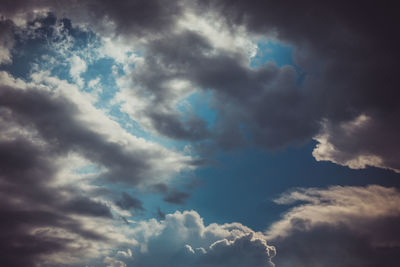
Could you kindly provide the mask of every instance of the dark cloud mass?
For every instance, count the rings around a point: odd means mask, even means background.
[[[214,160],[195,156],[211,157],[209,151],[254,145],[273,150],[315,139],[314,158],[358,169],[373,166],[400,172],[400,160],[399,47],[398,26],[400,22],[397,10],[390,1],[323,1],[223,0],[207,1],[175,0],[171,1],[151,0],[72,0],[7,0],[0,3],[0,215],[0,266],[32,267],[41,266],[164,266],[274,266],[273,259],[277,266],[316,267],[396,267],[400,259],[400,215],[398,190],[377,185],[364,187],[331,187],[327,189],[297,189],[281,196],[276,202],[282,204],[302,203],[294,206],[263,235],[237,223],[204,225],[202,218],[194,211],[166,214],[158,207],[157,214],[160,220],[132,221],[133,214],[145,213],[147,208],[132,191],[161,194],[164,204],[183,205],[191,195],[169,183],[174,176]],[[280,66],[273,61],[254,67],[252,61],[260,43],[267,39],[293,48],[293,64]],[[107,82],[97,77],[84,78],[83,74],[96,62],[96,57],[113,61]],[[191,105],[189,97],[197,94],[210,96],[208,104],[217,117],[211,122]],[[86,45],[97,52],[90,54],[81,46],[76,54],[64,52],[81,39],[84,31],[90,32],[99,43]],[[47,70],[44,64],[57,64],[61,57],[38,53],[40,45],[47,51],[58,36],[60,42],[52,48],[62,56],[59,72]],[[181,140],[182,152],[163,146]],[[128,116],[126,126],[110,117]],[[277,246],[277,252],[266,240]],[[118,228],[121,219],[126,223]]]
[[[374,126],[373,132],[363,129],[349,137],[326,133],[329,138],[322,140],[338,152],[327,154],[323,144],[315,153],[317,160],[328,160],[357,168],[353,161],[362,162],[358,166],[371,165],[398,170],[398,164],[391,159],[396,150],[392,139],[370,133],[400,132],[395,121],[399,114],[396,78],[398,74],[397,62],[399,41],[395,34],[398,17],[391,6],[374,2],[352,3],[308,1],[304,2],[246,1],[172,1],[166,5],[158,1],[121,1],[111,6],[108,1],[80,1],[68,6],[80,11],[75,14],[76,20],[95,25],[112,25],[117,33],[140,36],[151,35],[144,43],[145,66],[134,71],[133,78],[134,83],[143,87],[146,95],[150,91],[154,96],[152,105],[141,114],[149,118],[154,130],[168,137],[195,141],[211,138],[224,148],[234,147],[244,142],[243,127],[252,134],[256,143],[271,148],[277,148],[293,143],[303,142],[322,133],[321,123],[326,119],[330,124],[330,129],[336,132],[343,123],[349,123],[363,115],[369,117]],[[281,67],[269,65],[257,68],[249,68],[243,53],[237,53],[216,47],[201,33],[194,31],[176,31],[177,23],[187,10],[216,14],[219,19],[223,19],[227,28],[235,34],[238,26],[244,26],[248,34],[273,35],[279,40],[293,46],[295,63],[305,76],[304,80],[299,84],[296,70],[289,66]],[[164,104],[171,100],[171,92],[164,85],[174,79],[183,79],[200,88],[214,92],[214,105],[218,111],[217,123],[211,133],[205,121],[193,113],[182,119],[182,115]],[[3,6],[3,13],[11,17],[19,12],[26,12],[35,7],[48,7],[55,10],[64,2],[30,1],[16,1]],[[357,139],[357,145],[349,146],[342,142],[353,143]],[[74,15],[66,8],[63,15]]]
[[[1,226],[1,237],[0,246],[1,250],[0,265],[5,266],[36,266],[42,257],[64,251],[79,255],[79,251],[72,247],[82,245],[81,238],[97,242],[108,239],[95,231],[86,229],[81,222],[70,215],[77,214],[89,216],[110,218],[111,214],[108,208],[100,203],[95,202],[66,187],[55,187],[49,185],[56,171],[56,166],[52,164],[51,155],[46,150],[17,137],[14,141],[0,141],[0,183],[1,197],[0,212],[2,215]],[[49,230],[54,228],[54,232]]]
[[[304,204],[299,204],[283,216],[282,220],[272,225],[267,235],[270,241],[276,246],[279,253],[273,262],[278,266],[333,266],[337,267],[354,266],[366,266],[373,267],[384,266],[393,267],[397,265],[399,261],[400,249],[398,225],[400,218],[398,203],[400,195],[396,189],[374,185],[366,187],[342,187],[338,186],[327,189],[299,189],[282,196],[277,202],[283,204],[289,204],[299,200]]]
[[[218,110],[219,120],[213,131],[214,137],[223,147],[230,147],[242,143],[241,128],[243,123],[254,136],[254,142],[273,148],[310,139],[323,131],[321,124],[326,119],[329,123],[326,142],[339,152],[328,154],[322,145],[317,152],[317,159],[329,160],[357,168],[351,161],[361,162],[360,167],[371,165],[398,170],[398,149],[393,137],[399,133],[396,121],[399,114],[397,77],[398,73],[397,63],[399,38],[395,35],[398,18],[390,6],[369,1],[359,4],[310,1],[295,3],[268,1],[214,1],[204,7],[201,12],[217,10],[226,20],[227,25],[234,30],[237,25],[245,25],[248,31],[257,34],[270,34],[293,46],[295,63],[305,75],[303,82],[299,85],[295,69],[287,66],[281,68],[271,65],[253,69],[247,66],[243,55],[216,48],[198,33],[185,32],[155,40],[148,45],[145,69],[133,78],[147,88],[156,92],[158,102],[163,100],[165,92],[160,85],[173,78],[183,78],[195,83],[199,87],[212,90],[215,94],[215,106]],[[351,134],[335,135],[343,124],[354,122],[360,116],[367,116],[371,122],[371,127],[358,128]],[[174,132],[161,128],[156,116],[150,114],[156,129],[168,136],[177,137],[179,127],[174,127]],[[380,159],[369,160],[372,156]]]

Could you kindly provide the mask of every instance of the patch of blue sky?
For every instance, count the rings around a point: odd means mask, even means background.
[[[288,210],[290,206],[277,204],[272,201],[287,190],[298,187],[320,187],[324,188],[333,185],[340,185],[363,186],[370,184],[379,184],[400,187],[400,181],[397,174],[391,171],[371,167],[366,169],[355,170],[329,162],[317,162],[311,154],[316,144],[315,140],[301,146],[290,146],[277,151],[266,151],[261,148],[255,147],[242,148],[232,151],[220,151],[215,159],[218,169],[213,165],[205,166],[196,170],[195,174],[200,185],[192,193],[192,197],[187,200],[186,208],[198,211],[205,219],[205,223],[215,222],[220,223],[238,221],[256,230],[261,231],[265,230],[269,224],[279,219],[282,213]]]
[[[89,90],[88,83],[93,80],[99,79],[99,85],[102,89],[100,93],[99,104],[103,105],[114,97],[115,93],[117,90],[117,86],[114,74],[113,73],[114,66],[117,66],[115,60],[111,58],[100,58],[88,63],[85,73],[84,71],[80,76],[84,79],[86,86],[85,90]]]
[[[85,166],[75,170],[74,172],[77,174],[89,175],[92,174],[98,174],[100,172],[100,168],[97,165],[93,164],[88,164]]]
[[[113,58],[100,55],[95,51],[102,45],[100,38],[90,31],[77,27],[73,27],[69,19],[58,19],[53,15],[49,13],[47,17],[37,19],[29,23],[29,33],[15,31],[15,38],[16,42],[12,54],[13,60],[11,64],[4,64],[0,66],[0,70],[5,70],[15,77],[21,78],[29,81],[32,71],[49,71],[50,75],[73,84],[76,82],[70,73],[71,63],[69,60],[72,56],[78,56],[86,63],[87,67],[85,71],[79,74],[83,81],[82,91],[89,92],[94,89],[89,87],[89,82],[99,78],[98,86],[102,89],[98,91],[98,100],[95,104],[96,108],[104,110],[127,131],[134,135],[150,141],[156,142],[171,149],[183,150],[187,142],[176,141],[154,135],[144,130],[137,122],[133,120],[125,113],[121,112],[119,104],[112,104],[111,101],[115,96],[119,89],[115,79],[124,74],[123,67],[121,63],[116,62]]]
[[[278,67],[286,65],[296,66],[293,59],[293,50],[294,50],[292,46],[283,44],[279,42],[271,41],[260,41],[257,45],[257,53],[252,59],[250,63],[250,67],[258,67],[264,65],[268,62],[272,62],[276,63]]]
[[[80,54],[87,57],[94,47],[99,46],[99,40],[94,33],[77,28],[73,28],[70,21],[66,19],[57,20],[55,16],[50,13],[45,17],[29,22],[26,29],[15,29],[14,33],[15,43],[14,47],[11,52],[12,58],[12,64],[4,64],[0,66],[0,69],[7,71],[12,75],[16,77],[28,80],[32,70],[43,70],[50,71],[50,74],[64,80],[72,82],[69,72],[69,68],[67,60],[72,54]]]
[[[255,68],[265,65],[269,62],[273,62],[279,67],[283,66],[288,65],[292,66],[296,71],[298,76],[297,77],[297,82],[300,87],[306,75],[301,69],[294,61],[293,57],[294,47],[290,45],[284,44],[280,42],[268,40],[264,40],[257,43],[257,53],[250,62],[250,67]]]
[[[183,119],[185,119],[185,114],[192,112],[207,122],[208,128],[214,127],[217,115],[217,110],[213,109],[211,103],[213,95],[212,91],[208,90],[209,91],[196,91],[180,101],[178,103],[176,107],[178,111],[182,112],[183,116]]]

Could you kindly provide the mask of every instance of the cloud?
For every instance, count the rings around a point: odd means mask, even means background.
[[[218,147],[227,148],[237,147],[250,142],[265,147],[274,149],[295,143],[301,143],[313,138],[320,143],[314,153],[317,160],[327,160],[354,168],[359,168],[370,165],[398,171],[397,154],[398,148],[393,139],[399,132],[396,121],[400,113],[397,103],[397,68],[398,42],[394,37],[398,20],[393,8],[380,4],[367,2],[360,8],[359,4],[325,3],[310,0],[301,4],[266,1],[243,2],[230,0],[208,1],[173,1],[167,6],[158,1],[124,1],[111,5],[106,1],[80,1],[72,4],[61,1],[11,1],[2,7],[2,14],[15,21],[24,17],[31,18],[35,15],[31,12],[63,10],[63,16],[69,17],[76,23],[92,29],[105,39],[105,47],[111,47],[112,40],[125,51],[128,43],[139,52],[125,67],[125,77],[118,79],[121,90],[115,100],[122,105],[122,111],[126,112],[146,130],[169,138],[198,142],[207,140]],[[294,66],[278,66],[271,64],[252,68],[250,63],[257,50],[257,43],[265,39],[280,42],[293,47]],[[212,106],[217,112],[216,124],[211,128],[206,120],[191,110],[184,112],[177,109],[178,103],[197,91],[212,92]],[[342,126],[356,121],[361,115],[371,119],[368,127],[358,127],[354,135],[339,133]],[[126,62],[117,54],[118,62]],[[128,64],[136,65],[129,69]]]
[[[263,234],[254,231],[238,223],[226,224],[220,225],[216,224],[212,224],[205,226],[202,219],[198,213],[194,211],[181,212],[177,212],[165,215],[165,220],[157,221],[153,219],[149,221],[140,222],[135,226],[136,237],[140,245],[140,249],[132,249],[132,259],[128,259],[124,262],[129,266],[201,266],[250,266],[274,266],[270,260],[275,254],[275,248],[268,245]]]
[[[38,0],[32,0],[24,1],[16,0],[18,1],[8,2],[1,6],[0,12],[5,16],[16,20],[20,20],[22,23],[32,18],[35,12],[51,11],[58,15],[71,18],[78,23],[89,24],[98,31],[109,34],[113,33],[140,36],[144,36],[162,31],[171,29],[175,22],[176,17],[180,16],[181,10],[180,1],[172,1],[166,6],[162,1],[156,0],[147,1],[137,0],[133,2],[126,0],[111,5],[107,0],[86,0],[72,3],[68,1],[64,1],[56,2],[49,0],[42,1]]]
[[[36,132],[47,141],[51,148],[59,153],[76,152],[107,169],[102,175],[107,180],[113,182],[123,182],[136,185],[144,181],[150,182],[150,177],[159,176],[166,178],[170,174],[183,169],[186,164],[190,168],[190,158],[164,148],[129,134],[115,122],[111,120],[99,110],[93,107],[89,100],[72,85],[51,77],[47,77],[45,73],[38,73],[34,78],[37,83],[50,83],[50,92],[35,85],[26,90],[3,86],[1,91],[2,99],[0,103],[5,109],[9,111],[10,119],[27,126],[29,130]],[[52,87],[55,91],[51,92]]]
[[[14,44],[14,40],[12,36],[12,22],[8,20],[5,20],[1,18],[0,21],[0,64],[11,63],[11,56],[10,49],[12,48]]]
[[[294,48],[294,62],[306,75],[300,90],[294,90],[292,102],[273,96],[269,98],[279,102],[279,111],[288,115],[289,120],[279,113],[273,116],[284,125],[286,132],[302,132],[309,136],[315,135],[317,141],[323,142],[315,152],[317,159],[324,159],[353,167],[359,162],[358,167],[369,165],[397,170],[398,155],[393,151],[399,150],[393,137],[400,132],[395,119],[399,116],[399,106],[396,101],[399,95],[394,77],[398,76],[397,63],[398,51],[397,47],[398,41],[393,34],[396,30],[398,18],[390,6],[369,2],[362,5],[333,2],[327,4],[312,0],[300,3],[288,3],[269,1],[256,1],[246,2],[222,0],[207,4],[206,10],[219,10],[229,25],[244,25],[248,31],[259,34],[270,34]],[[371,120],[363,127],[358,127],[353,134],[340,133],[343,125],[356,121],[361,116],[366,116]],[[275,126],[268,119],[261,119],[267,130],[274,132]],[[328,127],[315,127],[312,121],[330,125]],[[325,144],[333,145],[336,155],[332,154]],[[263,135],[265,139],[275,140],[273,136]],[[296,105],[301,102],[306,103],[298,109]],[[263,116],[269,113],[257,112]],[[305,116],[296,120],[295,116]],[[296,121],[301,123],[297,129]],[[276,88],[282,89],[278,83]],[[288,109],[294,113],[286,113]]]
[[[71,67],[70,69],[70,73],[71,77],[75,80],[77,84],[81,87],[83,86],[83,81],[81,77],[80,77],[82,73],[83,73],[87,70],[87,66],[85,61],[83,61],[80,57],[76,56],[73,56],[70,60]]]
[[[38,144],[34,144],[14,132],[12,138],[7,133],[9,129],[3,127],[9,124],[2,121],[0,148],[0,185],[1,199],[0,210],[4,217],[0,224],[1,232],[0,247],[2,251],[2,256],[0,261],[2,265],[29,266],[35,266],[39,263],[51,262],[62,264],[72,264],[80,259],[86,259],[98,256],[97,250],[108,246],[107,243],[114,244],[112,234],[103,231],[100,225],[109,224],[113,218],[109,209],[104,203],[93,200],[87,194],[83,194],[82,189],[70,185],[60,186],[54,186],[54,179],[59,172],[56,161],[57,156]],[[63,177],[68,179],[73,177]]]
[[[172,190],[162,199],[167,202],[177,204],[184,204],[186,199],[191,195],[185,192],[181,192],[176,190]]]
[[[181,22],[174,32],[170,32],[145,42],[143,57],[131,74],[133,84],[121,92],[120,98],[127,101],[122,108],[147,129],[172,138],[196,141],[210,139],[225,149],[246,144],[246,132],[253,136],[250,141],[268,148],[279,148],[289,144],[304,142],[312,138],[320,142],[319,148],[329,143],[339,153],[337,157],[325,153],[329,150],[317,148],[314,154],[318,160],[324,159],[352,167],[356,166],[363,167],[369,165],[397,170],[398,149],[394,137],[400,133],[395,119],[399,116],[397,85],[393,77],[397,76],[396,60],[398,52],[394,35],[397,17],[389,7],[367,3],[359,11],[359,5],[344,5],[340,3],[321,4],[317,0],[291,6],[271,1],[253,1],[244,3],[224,0],[197,6],[199,14],[186,11],[191,17],[211,18],[201,20],[198,25],[215,24],[223,36],[228,29],[234,36],[246,36],[252,44],[259,41],[260,34],[293,47],[293,56],[296,67],[268,64],[258,67],[250,67],[248,49],[228,49],[214,41],[213,32]],[[212,103],[218,114],[215,126],[209,132],[205,121],[190,114],[186,117],[174,108],[178,94],[182,98],[194,90],[204,90],[213,92]],[[338,134],[342,126],[356,121],[361,115],[370,118],[370,127],[359,127],[354,135]],[[142,105],[129,105],[130,100],[143,99]],[[183,91],[172,81],[178,81],[186,85]],[[214,19],[213,14],[220,14],[219,19]],[[372,23],[371,15],[379,23]],[[320,137],[329,135],[329,141]]]
[[[14,78],[5,72],[1,72],[0,99],[0,172],[1,212],[7,219],[2,221],[0,226],[2,230],[0,246],[5,255],[1,260],[1,265],[36,266],[40,264],[65,264],[72,265],[83,261],[90,262],[94,259],[109,254],[112,249],[122,244],[133,245],[136,241],[125,236],[130,230],[117,219],[126,214],[113,205],[114,193],[106,194],[99,194],[102,186],[95,186],[91,182],[110,183],[122,183],[134,186],[144,186],[151,181],[168,181],[171,174],[183,169],[177,165],[184,166],[187,158],[156,144],[135,137],[129,134],[92,105],[85,94],[78,91],[75,86],[43,73],[33,74],[31,83]],[[124,197],[123,207],[142,209],[141,203],[132,198]],[[90,163],[95,164],[94,172],[86,174],[79,174],[79,170],[85,167]]]
[[[400,209],[398,205],[400,198],[400,192],[393,188],[388,188],[376,185],[371,185],[366,187],[334,186],[327,189],[298,189],[281,196],[276,202],[280,204],[292,204],[301,202],[285,214],[281,220],[273,224],[268,230],[266,234],[269,241],[276,246],[279,253],[274,261],[279,266],[347,266],[396,266],[399,259],[400,245],[400,233],[397,226],[400,221]]]
[[[47,41],[51,31],[57,31],[55,15],[45,16],[49,11],[69,18],[80,27],[92,29],[104,43],[97,51],[104,56],[113,57],[124,73],[115,83],[120,90],[113,102],[150,134],[194,143],[192,147],[207,146],[229,149],[250,143],[273,149],[314,139],[319,143],[312,154],[318,160],[327,160],[354,168],[373,166],[399,171],[399,137],[398,73],[399,43],[396,37],[398,17],[394,8],[368,2],[361,4],[324,3],[310,0],[291,4],[274,1],[172,1],[167,4],[157,0],[111,2],[99,0],[63,1],[15,0],[0,6],[0,62],[5,69],[18,51],[12,36],[19,31]],[[101,183],[153,189],[169,203],[182,204],[189,195],[166,184],[181,172],[194,169],[200,160],[133,135],[93,104],[93,97],[80,90],[84,84],[81,76],[89,66],[79,55],[73,55],[64,61],[76,86],[26,63],[27,80],[16,79],[6,72],[0,71],[0,211],[6,220],[1,221],[0,249],[5,256],[0,265],[35,266],[41,264],[72,264],[98,260],[106,266],[140,265],[145,266],[270,266],[276,250],[267,244],[267,238],[281,249],[275,261],[281,266],[360,266],[389,266],[398,261],[398,191],[378,186],[360,187],[333,187],[325,190],[311,189],[298,190],[283,196],[276,202],[287,203],[298,200],[306,202],[292,209],[264,235],[237,223],[206,226],[195,211],[165,215],[158,209],[161,220],[132,222],[123,217],[144,209],[142,203],[128,194],[114,195],[101,194]],[[295,66],[278,66],[272,62],[256,67],[250,65],[259,41],[266,38],[292,46]],[[211,95],[210,105],[218,115],[212,126],[193,109],[179,110],[179,104],[196,92],[205,92]],[[79,170],[90,163],[94,171],[89,174],[79,174]],[[60,48],[61,54],[70,56],[67,45]],[[62,20],[66,30],[72,28],[68,20]],[[117,46],[120,53],[104,51]],[[133,252],[111,254],[116,251],[128,251],[132,246]]]
[[[122,197],[120,200],[116,201],[116,205],[124,209],[131,209],[141,211],[145,210],[144,209],[142,203],[140,200],[135,198],[124,192],[122,193]]]
[[[313,152],[314,157],[319,161],[329,161],[355,169],[365,168],[368,166],[372,166],[389,169],[400,173],[400,168],[399,161],[400,155],[396,145],[396,141],[398,130],[397,124],[392,123],[396,119],[391,116],[398,116],[396,114],[376,114],[372,116],[368,116],[363,114],[352,120],[336,124],[333,124],[328,121],[324,121],[322,131],[314,138],[319,142]],[[378,140],[375,137],[380,136]]]

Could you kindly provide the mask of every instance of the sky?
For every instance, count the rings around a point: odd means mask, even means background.
[[[397,35],[399,20],[396,10],[390,3],[325,1],[151,0],[58,0],[13,0],[0,3],[0,265],[22,267],[262,267],[396,267],[400,261],[400,148],[399,39]]]

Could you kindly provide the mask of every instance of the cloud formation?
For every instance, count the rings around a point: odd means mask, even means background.
[[[371,185],[366,187],[334,186],[327,189],[298,189],[283,195],[275,201],[280,204],[291,204],[301,202],[285,214],[281,220],[273,224],[266,233],[268,240],[277,247],[278,254],[274,261],[277,265],[282,267],[291,266],[368,266],[372,267],[385,266],[396,266],[399,260],[400,244],[400,233],[397,226],[400,221],[400,209],[398,205],[400,198],[400,192],[393,188],[388,188],[376,185]]]
[[[155,181],[166,181],[172,174],[190,166],[191,159],[163,147],[132,136],[91,104],[86,95],[78,91],[75,86],[43,73],[34,74],[30,83],[12,77],[5,72],[1,72],[0,99],[0,172],[1,212],[7,219],[2,222],[1,230],[2,265],[34,266],[47,263],[72,265],[84,261],[89,262],[104,255],[120,244],[133,244],[137,241],[128,239],[125,235],[130,230],[121,225],[120,216],[133,214],[118,210],[112,203],[113,195],[96,193],[106,188],[92,185],[93,180],[104,184],[117,183],[127,184],[131,186],[144,186]],[[124,194],[122,199],[115,204],[123,209],[143,210],[141,201]],[[79,174],[79,170],[88,166],[95,163],[94,173]]]
[[[138,223],[134,228],[134,236],[138,241],[140,247],[132,249],[132,258],[126,258],[125,263],[129,266],[195,266],[203,266],[239,266],[274,266],[271,260],[275,255],[275,248],[267,244],[265,237],[262,233],[256,232],[238,223],[226,224],[221,225],[217,224],[204,225],[203,220],[197,212],[193,211],[177,212],[166,215],[164,220],[159,221],[153,220]]]
[[[269,1],[236,1],[232,0],[206,1],[172,1],[167,5],[155,0],[149,1],[124,1],[111,5],[106,1],[81,1],[66,4],[62,1],[32,1],[11,1],[2,7],[1,13],[7,18],[13,19],[32,18],[32,10],[52,11],[63,10],[63,15],[73,19],[75,23],[90,27],[103,36],[121,36],[137,48],[142,56],[134,60],[135,68],[127,70],[120,93],[116,100],[122,102],[122,110],[126,112],[144,128],[166,137],[181,140],[198,141],[211,140],[221,148],[236,147],[250,141],[269,148],[278,148],[290,144],[304,142],[314,137],[320,144],[313,153],[318,160],[327,160],[352,167],[376,166],[398,171],[398,161],[391,159],[399,149],[393,139],[399,132],[396,121],[399,114],[396,76],[397,78],[398,39],[394,38],[398,17],[389,6],[368,1],[362,5],[333,2],[323,3],[311,0],[301,3],[293,3]],[[252,68],[250,62],[263,38],[282,42],[293,47],[294,66],[278,66],[271,64]],[[175,106],[183,99],[196,91],[212,92],[212,105],[217,111],[216,125],[210,129],[208,122],[193,112],[182,113]],[[350,134],[339,133],[343,125],[351,125],[361,116],[369,117],[369,127],[359,127]],[[3,47],[9,47],[11,43],[2,38]],[[4,60],[9,60],[8,52],[2,52]]]
[[[239,1],[235,0],[195,1],[125,0],[114,3],[104,0],[63,1],[37,0],[14,0],[0,5],[0,212],[6,219],[0,223],[1,265],[10,266],[70,265],[93,262],[107,266],[273,266],[271,258],[275,256],[275,248],[266,243],[267,238],[276,244],[280,252],[275,260],[279,266],[392,266],[398,259],[400,238],[396,226],[399,222],[399,194],[397,190],[378,186],[296,190],[281,197],[277,203],[305,202],[291,210],[264,235],[237,223],[205,226],[199,215],[193,211],[166,215],[158,208],[160,220],[134,221],[128,218],[145,210],[143,203],[128,189],[136,189],[161,194],[164,202],[183,205],[190,194],[172,187],[169,182],[185,171],[191,170],[206,161],[196,158],[197,154],[215,149],[230,149],[250,144],[273,150],[312,139],[319,142],[312,153],[317,161],[325,160],[356,169],[372,166],[400,171],[398,76],[399,41],[396,35],[399,21],[395,8],[372,1],[345,4],[335,1]],[[281,43],[293,48],[293,64],[280,66],[270,61],[255,67],[253,60],[266,40]],[[93,65],[93,55],[87,52],[90,47],[99,58],[112,60],[110,85],[115,91],[107,92],[104,80],[98,77],[83,78]],[[190,97],[198,93],[211,96],[206,106],[215,112],[216,119],[212,123],[191,106]],[[113,118],[112,111],[138,127],[148,139],[134,135]],[[37,53],[37,47],[55,43],[57,37],[63,41],[52,47],[59,57]],[[187,142],[184,152],[169,148],[160,143],[175,140]],[[78,28],[91,33],[99,43],[89,45],[83,41],[86,37]],[[32,58],[24,58],[21,49],[28,41],[31,46]],[[75,43],[81,54],[69,52]],[[44,65],[57,64],[58,72]]]

